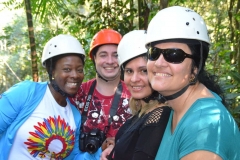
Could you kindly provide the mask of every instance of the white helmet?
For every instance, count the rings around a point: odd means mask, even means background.
[[[44,48],[42,56],[42,60],[41,61],[43,66],[46,67],[45,64],[46,60],[47,60],[55,56],[61,55],[62,54],[73,53],[83,55],[85,59],[85,52],[82,46],[78,40],[74,37],[70,35],[67,35],[61,34],[59,35],[54,37],[47,42]]]
[[[124,35],[118,46],[117,51],[119,60],[119,64],[120,66],[125,62],[130,59],[147,52],[147,50],[145,46],[146,35],[146,31],[144,30],[133,30],[135,31],[130,31],[130,32]]]
[[[146,43],[146,47],[148,47],[151,42],[152,42],[171,39],[191,39],[198,40],[206,42],[210,45],[210,41],[206,25],[204,21],[200,15],[194,11],[188,8],[177,6],[172,6],[174,7],[169,7],[161,10],[156,14],[150,22],[147,31]]]

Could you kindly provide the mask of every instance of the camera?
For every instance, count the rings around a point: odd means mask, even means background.
[[[106,138],[105,133],[102,131],[96,128],[94,129],[92,129],[89,133],[81,132],[79,140],[80,146],[80,150],[84,152],[87,152],[92,154],[95,153],[102,144],[103,142]]]

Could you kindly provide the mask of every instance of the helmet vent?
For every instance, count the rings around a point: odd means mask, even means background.
[[[57,47],[57,45],[53,46],[56,47]]]
[[[51,54],[51,52],[48,53]]]
[[[197,34],[199,34],[199,31],[197,31]]]
[[[189,22],[186,22],[187,27],[189,24]]]
[[[195,18],[192,19],[195,21]]]

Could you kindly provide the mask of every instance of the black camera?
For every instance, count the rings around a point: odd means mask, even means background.
[[[95,153],[102,144],[103,142],[106,138],[105,133],[102,131],[96,128],[94,129],[93,129],[88,133],[81,132],[79,140],[80,146],[80,150],[84,152],[87,152],[92,154]]]

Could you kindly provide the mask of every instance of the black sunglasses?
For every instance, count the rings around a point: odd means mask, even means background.
[[[160,56],[162,53],[164,58],[167,62],[176,64],[181,63],[183,62],[185,58],[193,58],[193,56],[184,52],[182,49],[175,48],[163,49],[158,48],[154,47],[150,47],[148,50],[148,59],[152,61],[153,61],[157,60]]]

